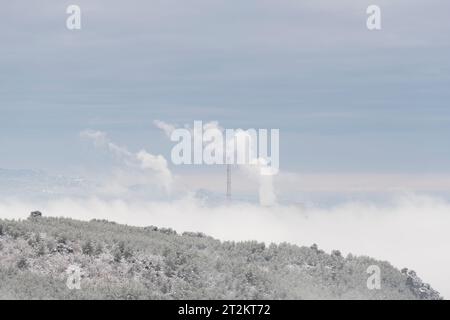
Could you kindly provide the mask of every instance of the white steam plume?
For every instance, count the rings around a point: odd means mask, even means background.
[[[125,148],[117,145],[109,140],[105,132],[87,130],[80,133],[81,137],[89,139],[93,141],[95,146],[100,148],[104,148],[120,159],[127,167],[136,168],[152,173],[158,185],[164,188],[165,192],[170,192],[171,187],[173,180],[172,172],[169,170],[167,160],[161,155],[154,155],[144,150],[142,150],[136,153],[131,152]]]
[[[160,120],[155,120],[153,122],[155,126],[163,131],[169,139],[172,133],[176,128],[176,126],[165,122]]]
[[[269,170],[266,159],[260,158],[256,158],[251,163],[238,166],[249,178],[257,183],[259,187],[259,201],[262,206],[272,206],[277,204],[277,198],[273,182],[273,177],[269,175],[261,175],[262,170]],[[226,137],[224,128],[221,127],[217,121],[211,121],[203,124],[203,131],[210,130],[219,130],[227,140],[225,141],[226,155],[234,154],[236,150],[236,142],[240,139],[242,141],[246,141],[244,153],[247,154],[256,154],[258,142],[254,140],[254,136],[250,134],[248,130],[236,129],[234,135]],[[167,123],[157,119],[154,123],[156,127],[160,129],[170,138],[172,133],[177,127],[176,125]],[[191,131],[192,136],[197,139],[201,136],[201,132],[194,132],[195,128],[189,129],[187,123],[184,127]],[[207,142],[208,145],[217,141]]]

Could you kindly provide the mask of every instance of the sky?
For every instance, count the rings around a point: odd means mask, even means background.
[[[136,0],[120,1],[0,0],[0,169],[27,169],[44,170],[54,175],[86,176],[87,180],[110,175],[106,183],[88,191],[117,196],[117,202],[99,200],[59,199],[42,204],[43,211],[51,215],[71,214],[75,218],[89,219],[95,216],[132,224],[158,223],[181,230],[202,231],[222,239],[233,240],[290,241],[299,245],[317,242],[328,250],[335,249],[388,259],[398,267],[414,267],[449,297],[450,287],[446,274],[450,262],[442,252],[448,251],[448,202],[434,196],[443,194],[450,200],[450,89],[450,2],[442,0],[349,0],[333,1],[255,0],[241,1],[219,0]],[[193,120],[216,121],[224,128],[235,129],[263,128],[280,130],[280,173],[273,182],[279,201],[290,199],[290,205],[269,208],[237,203],[235,207],[206,208],[190,198],[154,203],[147,199],[132,203],[123,202],[137,183],[150,184],[160,178],[176,181],[176,191],[204,189],[224,194],[224,168],[198,166],[176,167],[169,161],[173,144],[155,124],[155,119],[179,127],[193,124]],[[0,202],[0,217],[25,217],[36,205],[29,200],[9,202],[3,198]],[[233,194],[258,193],[257,184],[244,172],[233,172]],[[381,7],[382,30],[370,32],[366,27],[366,8],[373,3]],[[66,8],[72,4],[80,5],[82,30],[66,29]],[[343,193],[346,203],[332,208],[303,207],[297,203],[330,200]],[[43,189],[43,175],[17,170],[23,176],[37,179],[36,188]],[[387,193],[400,196],[387,207],[378,201]],[[144,176],[141,171],[156,164],[160,167],[157,176]],[[236,230],[233,219],[244,219]],[[10,171],[0,171],[0,177],[10,177]],[[411,193],[434,193],[433,197]],[[373,203],[358,203],[362,198]],[[355,202],[354,193],[362,195]]]
[[[135,150],[144,147],[168,157],[172,145],[151,123],[157,119],[172,123],[192,124],[194,120],[218,120],[225,128],[279,128],[281,133],[281,161],[283,171],[311,173],[449,174],[450,170],[450,150],[446,142],[450,136],[449,79],[449,3],[445,1],[377,1],[382,11],[382,31],[369,31],[366,27],[368,1],[247,1],[243,3],[211,0],[177,1],[76,1],[82,11],[82,30],[70,31],[65,27],[67,1],[19,1],[2,1],[0,13],[0,144],[2,152],[0,168],[38,168],[58,172],[86,170],[98,161],[79,138],[79,132],[88,129],[105,131],[117,142]]]

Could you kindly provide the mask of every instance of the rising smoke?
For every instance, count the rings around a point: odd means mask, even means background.
[[[262,172],[270,173],[274,170],[269,167],[267,160],[258,156],[258,138],[247,130],[238,129],[233,132],[233,136],[225,133],[225,129],[219,125],[218,121],[211,121],[203,124],[201,128],[195,127],[191,128],[186,123],[182,128],[191,131],[192,141],[192,145],[200,144],[209,149],[220,150],[226,155],[227,161],[230,161],[230,155],[234,155],[239,152],[245,155],[255,155],[254,159],[250,159],[246,162],[238,165],[238,169],[242,171],[248,178],[258,184],[260,206],[272,206],[277,204],[277,198],[273,182],[272,174],[262,174]],[[170,139],[174,130],[179,129],[176,125],[159,120],[154,121],[155,126],[163,131],[166,136]],[[212,132],[217,131],[225,140],[224,142],[216,139],[208,139],[204,137],[204,132]],[[243,149],[239,150],[239,143],[236,141],[243,141],[244,143],[240,145]]]
[[[120,160],[129,168],[142,170],[148,179],[152,184],[163,188],[168,193],[170,192],[173,181],[173,177],[171,171],[169,170],[167,160],[161,155],[154,155],[144,150],[142,150],[136,153],[131,152],[124,147],[119,146],[111,141],[110,141],[105,132],[87,130],[80,133],[81,137],[92,140],[95,146],[99,148],[104,148]]]

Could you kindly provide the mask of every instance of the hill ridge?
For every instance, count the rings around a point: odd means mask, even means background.
[[[442,299],[438,292],[422,281],[414,271],[406,269],[398,270],[388,262],[350,254],[345,257],[336,249],[329,255],[315,245],[303,247],[286,243],[268,245],[254,241],[239,242],[218,240],[199,232],[185,232],[181,235],[169,228],[127,226],[104,220],[80,221],[68,218],[37,217],[20,220],[0,220],[0,298],[9,299],[434,299]],[[377,265],[381,271],[381,290],[369,290],[367,286],[367,267]],[[78,268],[81,290],[72,290],[66,285],[72,268]]]

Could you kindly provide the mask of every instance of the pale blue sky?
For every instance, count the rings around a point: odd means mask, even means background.
[[[446,1],[331,1],[252,0],[248,1],[203,0],[115,1],[4,1],[0,1],[0,168],[39,168],[59,172],[83,170],[101,164],[104,159],[79,139],[79,132],[86,129],[104,130],[117,142],[134,150],[144,147],[151,152],[169,155],[172,146],[152,124],[155,119],[182,124],[200,120],[217,120],[226,128],[279,128],[281,132],[281,169],[287,171],[353,173],[450,173],[450,167],[450,76],[450,3]],[[70,31],[65,28],[65,9],[70,4],[79,4],[82,10],[82,31]],[[365,27],[367,6],[376,2],[382,9],[382,31],[370,32]]]

